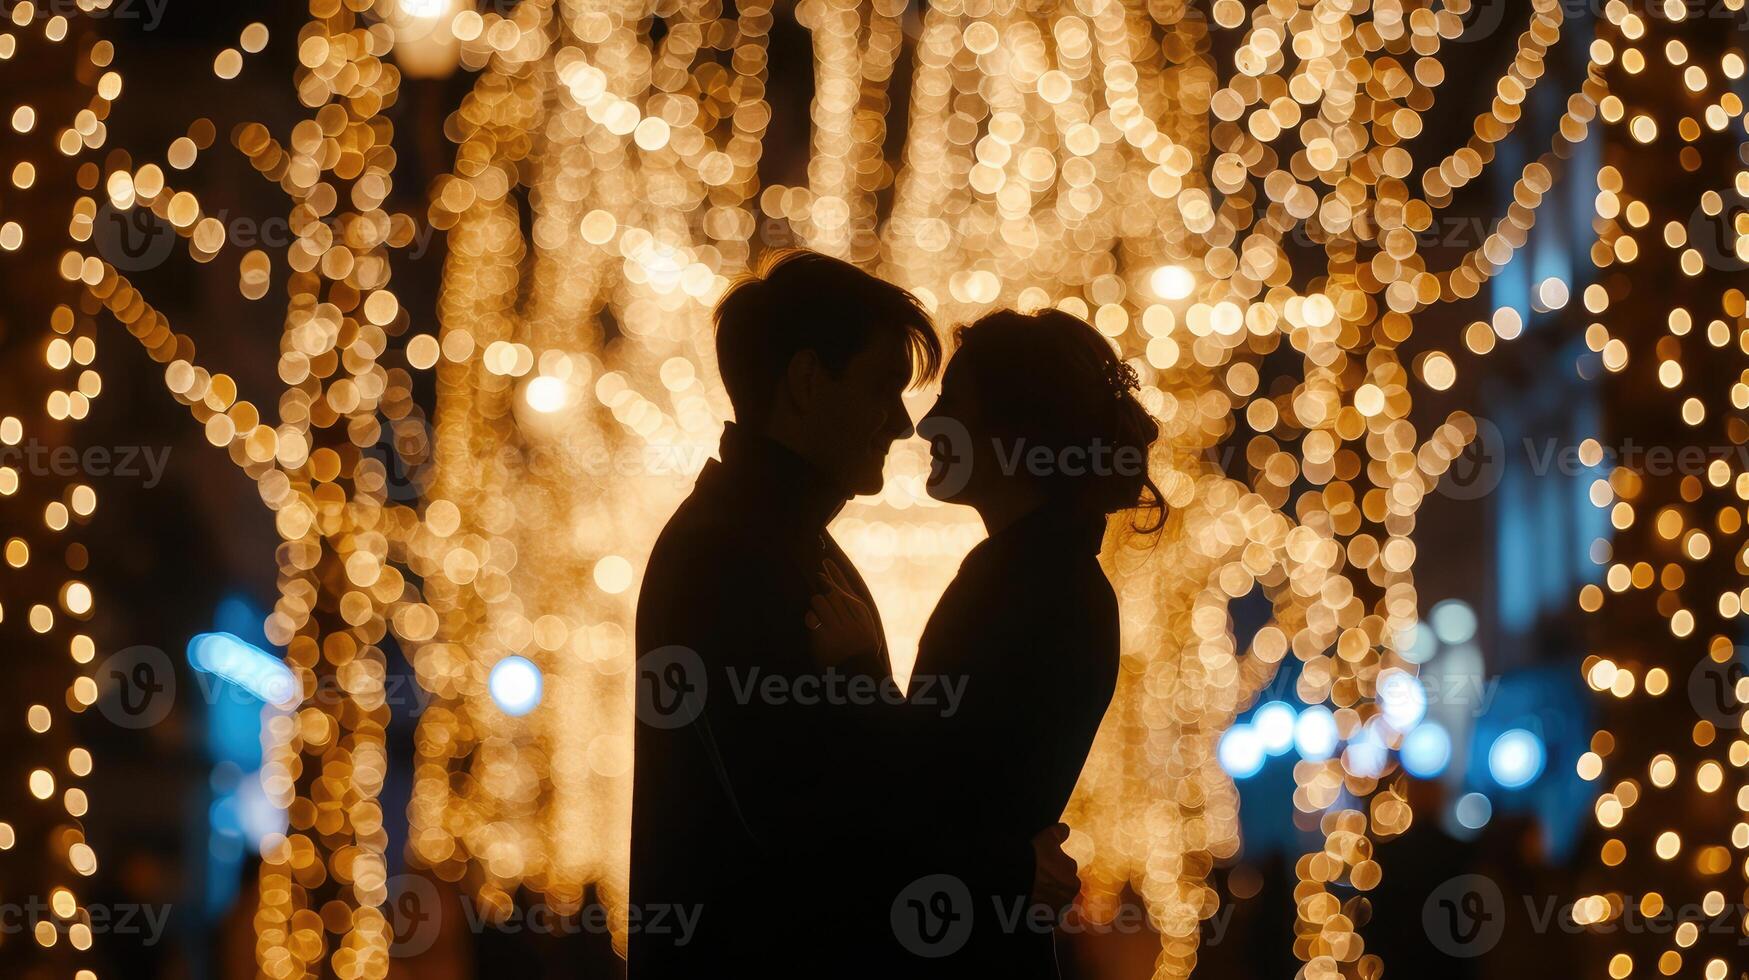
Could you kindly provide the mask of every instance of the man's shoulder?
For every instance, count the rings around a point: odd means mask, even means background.
[[[730,557],[758,549],[761,537],[752,531],[745,518],[696,494],[682,503],[660,533],[652,551],[652,565],[662,558],[691,563],[717,556]]]
[[[785,569],[782,551],[769,533],[764,533],[758,524],[729,508],[719,507],[695,494],[680,506],[659,535],[651,552],[645,576],[644,592],[663,589],[670,582],[695,594],[700,581],[711,581],[721,586],[767,579]]]

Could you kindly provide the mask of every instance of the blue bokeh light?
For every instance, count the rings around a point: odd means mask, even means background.
[[[1300,756],[1309,761],[1320,761],[1330,758],[1334,753],[1339,741],[1339,731],[1332,712],[1324,705],[1313,705],[1301,712],[1296,722],[1294,736],[1295,746]]]
[[[1399,732],[1408,732],[1421,722],[1426,715],[1428,701],[1425,687],[1419,678],[1398,668],[1390,668],[1381,672],[1377,685],[1377,695],[1384,721]]]
[[[1443,644],[1454,645],[1466,643],[1475,637],[1478,626],[1477,615],[1469,604],[1461,600],[1449,599],[1437,603],[1429,612],[1429,620],[1437,637]]]
[[[1282,755],[1293,747],[1295,742],[1296,714],[1291,706],[1281,701],[1270,701],[1259,707],[1253,716],[1252,724],[1261,739],[1265,751],[1272,756]]]
[[[1491,821],[1493,808],[1491,800],[1481,793],[1473,792],[1462,796],[1454,806],[1454,815],[1461,826],[1470,830],[1478,830],[1486,826]]]
[[[1257,774],[1262,768],[1267,756],[1263,738],[1251,724],[1238,724],[1223,734],[1218,747],[1218,758],[1224,770],[1235,779],[1246,779]]]
[[[1452,738],[1442,725],[1433,721],[1426,721],[1419,725],[1406,736],[1399,752],[1400,760],[1405,770],[1417,778],[1426,779],[1436,778],[1443,773],[1449,764],[1452,756]]]
[[[492,669],[488,679],[489,692],[493,700],[502,711],[514,717],[526,715],[541,703],[543,692],[543,676],[539,668],[528,659],[518,655],[503,657]]]
[[[1344,768],[1353,775],[1369,778],[1382,776],[1389,762],[1389,748],[1379,732],[1376,719],[1369,722],[1351,739],[1343,753],[1342,760]]]
[[[1532,732],[1516,727],[1503,733],[1493,742],[1488,755],[1489,772],[1497,784],[1506,789],[1517,789],[1529,785],[1541,775],[1546,761],[1546,754],[1542,740]]]
[[[215,632],[198,634],[189,641],[187,655],[190,664],[198,670],[224,679],[268,704],[287,706],[297,703],[300,695],[294,675],[280,659],[231,633]]]

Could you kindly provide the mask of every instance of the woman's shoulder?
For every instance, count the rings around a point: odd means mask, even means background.
[[[1051,624],[1079,630],[1088,635],[1090,640],[1109,635],[1115,643],[1119,612],[1115,590],[1096,558],[1089,556],[1064,562],[1053,567],[1033,569],[1012,579],[1012,602],[1029,612],[1029,617]]]
[[[1121,631],[1120,610],[1115,590],[1095,558],[1057,571],[1047,591],[1031,596],[1026,601],[1034,619],[1028,630],[1044,661],[1050,663],[1054,683],[1065,688],[1097,693],[1107,701],[1115,687],[1121,659]]]

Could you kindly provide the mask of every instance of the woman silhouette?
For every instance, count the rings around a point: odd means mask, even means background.
[[[1148,475],[1148,458],[1159,427],[1135,396],[1136,376],[1101,335],[1085,322],[1058,309],[1027,315],[1004,309],[960,329],[939,400],[917,428],[932,441],[931,497],[975,508],[989,536],[969,553],[926,625],[910,685],[914,693],[923,679],[963,685],[963,696],[952,714],[916,705],[904,745],[907,795],[929,811],[928,825],[957,837],[1028,839],[1057,822],[1071,796],[1115,687],[1119,664],[1119,615],[1115,594],[1098,559],[1111,514],[1136,511],[1135,527],[1152,533],[1165,519],[1163,499]],[[1058,909],[1043,908],[1020,880],[994,894],[972,888],[969,931],[933,948],[912,950],[949,976],[1057,977],[1051,928]],[[815,603],[816,618],[828,632],[821,640],[851,647],[870,642],[843,636],[855,628],[838,589]]]

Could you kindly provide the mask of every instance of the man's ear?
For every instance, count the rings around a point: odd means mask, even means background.
[[[814,406],[824,373],[824,367],[816,352],[810,349],[802,349],[793,355],[787,366],[783,382],[784,394],[799,414],[808,414]]]

